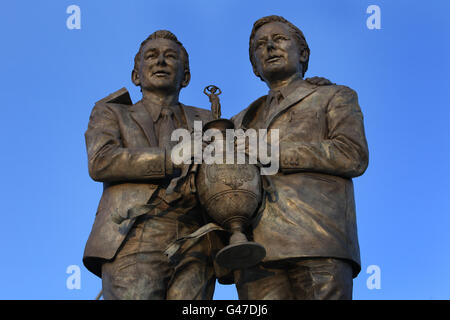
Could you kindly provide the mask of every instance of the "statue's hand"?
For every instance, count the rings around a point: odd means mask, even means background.
[[[329,80],[325,78],[316,76],[315,77],[307,78],[305,78],[305,81],[309,82],[310,84],[322,86],[325,85],[330,85],[334,84]]]
[[[254,146],[250,147],[248,143],[245,143],[245,148],[244,146],[243,151],[246,156],[247,160],[250,160],[251,156],[250,148],[252,148],[253,155],[256,155],[257,166],[270,166],[270,162],[268,163],[264,163],[264,165],[261,161],[259,150],[259,146]],[[270,143],[266,142],[266,157],[270,159],[271,159],[271,147]],[[235,140],[234,145],[234,149],[237,154],[238,151],[238,140]],[[268,161],[263,161],[266,162]]]

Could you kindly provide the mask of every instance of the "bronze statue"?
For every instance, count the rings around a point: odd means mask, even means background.
[[[85,135],[88,157],[89,175],[96,181],[103,183],[103,192],[90,236],[86,245],[83,262],[90,271],[102,278],[104,299],[212,299],[216,277],[212,259],[219,248],[223,246],[213,232],[188,247],[184,246],[170,262],[164,252],[169,244],[181,237],[194,231],[207,222],[204,213],[188,180],[183,178],[189,175],[189,165],[173,165],[170,154],[172,143],[169,137],[175,128],[184,128],[191,131],[195,120],[206,122],[212,119],[211,111],[181,104],[178,99],[180,90],[188,85],[190,78],[188,53],[172,32],[160,30],[150,35],[141,45],[135,57],[132,82],[141,88],[143,99],[133,104],[125,87],[97,102],[93,108]],[[166,192],[174,178],[178,178],[179,188],[168,196]]]
[[[319,86],[303,80],[308,65],[310,50],[302,32],[290,22],[280,16],[268,16],[255,21],[250,37],[249,52],[254,74],[269,86],[269,93],[253,102],[250,106],[232,118],[237,128],[247,128],[279,130],[279,164],[281,172],[267,177],[272,187],[263,201],[264,209],[253,222],[253,239],[266,248],[267,254],[263,261],[256,267],[243,270],[236,284],[240,299],[352,299],[352,279],[360,272],[360,257],[357,232],[352,178],[362,175],[368,166],[368,149],[364,131],[363,120],[356,93],[350,88],[340,85]]]
[[[220,89],[212,84],[204,89],[210,100],[212,111],[184,105],[179,102],[179,93],[190,81],[189,57],[184,47],[170,31],[162,30],[156,31],[143,41],[135,58],[131,81],[141,89],[143,99],[133,104],[127,90],[123,88],[98,101],[93,108],[85,135],[90,177],[103,184],[103,192],[82,260],[90,271],[102,278],[104,299],[212,299],[216,278],[222,283],[231,283],[235,277],[240,298],[351,298],[351,275],[359,272],[359,250],[357,241],[352,178],[363,173],[367,165],[367,150],[361,114],[355,93],[349,88],[333,85],[326,79],[316,77],[303,80],[310,52],[301,31],[281,17],[269,17],[256,21],[250,41],[250,55],[255,74],[267,83],[271,90],[268,96],[260,98],[230,121],[221,118]],[[186,129],[193,135],[194,120],[208,124],[203,128],[267,128],[280,130],[280,173],[260,180],[256,166],[238,164],[220,165],[174,164],[171,157],[172,146],[171,135],[175,129]],[[232,234],[229,247],[225,247],[226,237],[223,228],[213,223],[207,212]],[[332,281],[323,282],[323,272],[329,272]],[[306,277],[306,273],[312,277],[308,283],[298,280]],[[253,229],[247,228],[251,217]]]

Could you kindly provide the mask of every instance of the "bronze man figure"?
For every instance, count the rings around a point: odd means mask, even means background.
[[[302,32],[287,20],[278,16],[268,16],[256,21],[251,32],[249,53],[255,75],[264,81],[270,89],[268,95],[260,98],[233,118],[236,128],[279,130],[279,164],[281,172],[267,177],[272,187],[263,204],[264,209],[254,222],[253,239],[267,249],[267,256],[257,268],[244,271],[237,284],[239,299],[352,299],[352,279],[360,272],[360,256],[358,243],[352,178],[362,175],[368,166],[368,149],[364,131],[363,120],[356,93],[348,87],[337,85],[317,86],[302,79],[308,67],[310,50]]]
[[[188,54],[183,46],[171,32],[162,30],[153,33],[142,43],[136,56],[132,77],[133,83],[141,88],[143,99],[133,105],[129,95],[124,88],[97,102],[93,108],[85,135],[88,155],[89,173],[93,180],[103,182],[103,192],[92,230],[86,245],[83,261],[87,268],[102,279],[104,299],[212,299],[215,282],[215,276],[212,261],[214,243],[213,234],[204,237],[177,259],[176,264],[170,263],[164,252],[168,245],[178,238],[191,233],[204,223],[202,210],[197,203],[194,193],[187,187],[182,189],[180,198],[172,202],[165,201],[165,192],[173,178],[178,176],[182,167],[173,164],[170,155],[171,146],[170,135],[175,128],[182,128],[193,131],[193,120],[206,122],[212,119],[211,111],[181,104],[178,99],[180,90],[188,85],[190,78]]]

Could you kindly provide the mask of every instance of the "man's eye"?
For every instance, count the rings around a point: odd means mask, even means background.
[[[146,59],[155,58],[157,56],[156,53],[150,53],[146,55]]]
[[[273,38],[275,39],[274,40],[275,42],[279,42],[284,40],[288,40],[289,39],[283,36],[277,36]]]
[[[177,59],[177,56],[173,54],[169,54],[165,56],[168,58],[175,59]]]
[[[264,41],[258,41],[256,45],[257,48],[259,48],[265,45],[266,42]]]

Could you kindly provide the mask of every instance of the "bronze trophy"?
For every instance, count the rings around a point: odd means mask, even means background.
[[[263,246],[255,242],[248,241],[243,231],[258,208],[262,197],[262,185],[258,167],[252,164],[227,164],[210,164],[202,163],[198,170],[196,182],[199,200],[210,217],[218,224],[231,233],[229,244],[217,253],[216,260],[219,265],[231,269],[241,269],[255,265],[265,257],[266,252]],[[220,104],[218,96],[221,92],[219,88],[211,85],[205,88],[204,93],[209,96],[214,120],[207,123],[203,126],[203,131],[214,128],[220,130],[224,138],[226,129],[235,129],[232,121],[220,118]]]

